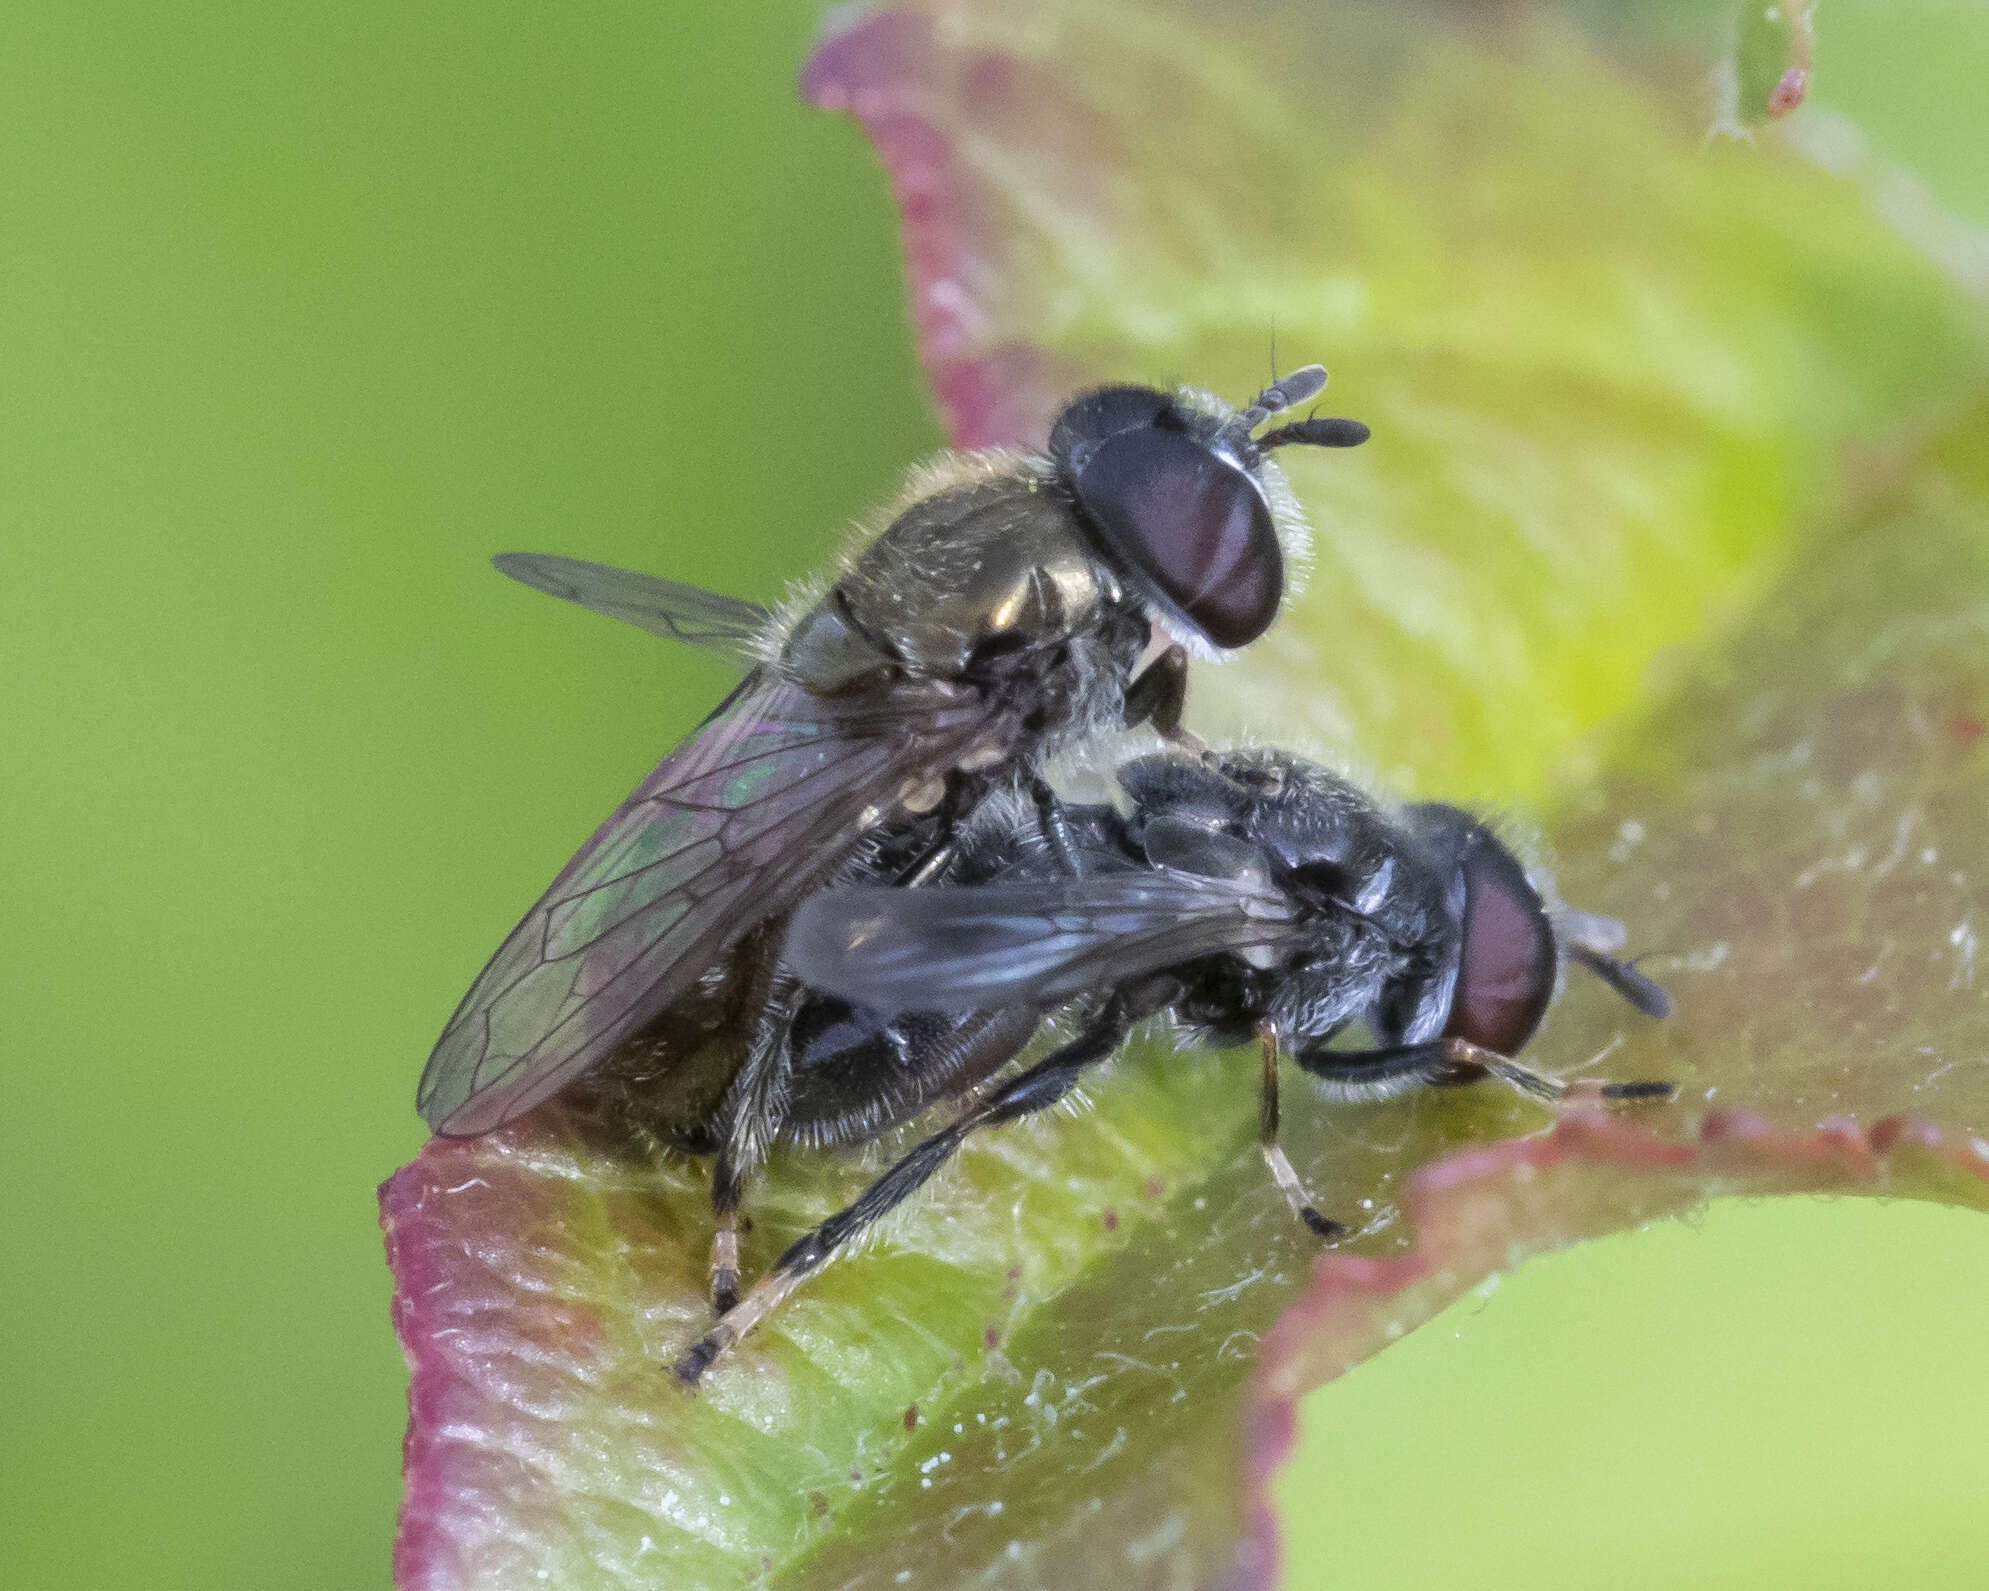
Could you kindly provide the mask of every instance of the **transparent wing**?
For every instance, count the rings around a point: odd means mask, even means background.
[[[1048,883],[1010,883],[908,890],[863,886],[825,890],[803,903],[792,920],[783,954],[803,982],[878,1012],[989,1010],[1022,1001],[1043,1008],[1202,956],[1278,945],[1291,933],[1292,917],[1284,897],[1261,881],[1212,878],[1147,868]]]
[[[675,1002],[750,927],[789,908],[827,873],[908,778],[917,783],[955,764],[968,746],[1001,727],[978,696],[920,710],[896,702],[859,718],[757,668],[690,739],[665,759],[581,849],[487,964],[449,1021],[422,1075],[416,1104],[432,1129],[450,1136],[474,1136],[519,1115],[605,1056],[624,1036]]]
[[[637,572],[550,554],[508,553],[492,558],[493,565],[502,573],[534,589],[667,638],[750,661],[751,643],[767,622],[771,611],[762,605]]]

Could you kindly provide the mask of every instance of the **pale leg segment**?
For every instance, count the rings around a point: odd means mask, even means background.
[[[1275,1028],[1267,1021],[1258,1024],[1262,1061],[1260,1104],[1260,1148],[1272,1177],[1295,1215],[1313,1234],[1328,1241],[1342,1236],[1346,1230],[1343,1224],[1321,1215],[1278,1141],[1280,1120],[1279,1095],[1279,1068],[1280,1042]]]

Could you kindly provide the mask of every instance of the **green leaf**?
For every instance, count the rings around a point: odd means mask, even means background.
[[[1330,1111],[1288,1098],[1286,1144],[1324,1206],[1357,1232],[1326,1258],[1295,1225],[1253,1155],[1254,1071],[1228,1058],[1135,1046],[1096,1088],[1094,1112],[988,1134],[875,1247],[814,1279],[692,1400],[660,1368],[705,1324],[702,1169],[654,1165],[579,1100],[469,1144],[433,1144],[382,1190],[399,1325],[415,1376],[397,1580],[404,1587],[1263,1583],[1275,1554],[1261,1489],[1300,1389],[1342,1369],[1525,1254],[1727,1193],[1829,1187],[1989,1203],[1989,1015],[1975,969],[1989,800],[1989,431],[1979,308],[1838,182],[1763,133],[1708,141],[1707,59],[1639,37],[1613,10],[1469,7],[1029,7],[932,5],[845,23],[808,66],[806,92],[861,117],[900,196],[920,345],[957,439],[1027,439],[1068,389],[1094,379],[1182,380],[1240,396],[1283,362],[1326,361],[1333,407],[1374,425],[1367,449],[1292,463],[1318,536],[1310,591],[1243,662],[1198,673],[1191,715],[1205,735],[1241,732],[1358,762],[1396,791],[1493,802],[1547,825],[1567,899],[1624,918],[1679,1011],[1653,1026],[1577,984],[1528,1058],[1551,1071],[1679,1078],[1679,1104],[1612,1120],[1551,1116],[1487,1087]],[[865,1166],[793,1156],[755,1197],[748,1272],[863,1185]]]

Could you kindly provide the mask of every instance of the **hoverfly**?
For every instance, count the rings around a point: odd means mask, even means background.
[[[513,1119],[654,1028],[673,1055],[684,1036],[740,1038],[722,1060],[676,1083],[720,1088],[713,1297],[729,1303],[740,1187],[780,1128],[787,1007],[768,948],[785,914],[871,837],[888,832],[922,847],[905,865],[911,882],[944,868],[959,821],[992,791],[1028,789],[1053,832],[1060,808],[1037,769],[1058,748],[1104,728],[1146,722],[1180,743],[1187,653],[1219,656],[1253,641],[1274,620],[1285,590],[1286,545],[1304,536],[1303,518],[1270,454],[1284,445],[1353,446],[1369,434],[1359,422],[1315,417],[1260,429],[1323,390],[1325,371],[1310,365],[1277,381],[1240,412],[1200,394],[1121,385],[1080,395],[1057,415],[1046,452],[948,453],[913,474],[881,531],[843,564],[819,598],[790,616],[667,581],[567,559],[517,554],[498,566],[529,584],[668,636],[756,659],[740,685],[601,825],[492,956],[447,1023],[418,1085],[417,1107],[437,1134],[473,1137]]]
[[[1134,759],[1117,772],[1131,812],[1104,806],[1067,809],[1078,868],[1075,877],[1031,841],[1016,807],[1006,813],[1011,834],[967,849],[958,875],[913,892],[862,880],[818,892],[795,912],[782,956],[816,1003],[831,999],[847,1031],[836,1049],[842,1076],[829,1094],[856,1101],[896,1070],[918,1076],[966,1035],[975,1043],[975,1065],[928,1092],[958,1096],[1019,1054],[1042,1018],[1059,1009],[1076,1011],[1076,1036],[1025,1068],[995,1079],[948,1125],[916,1145],[849,1206],[794,1242],[751,1290],[675,1366],[689,1385],[834,1252],[921,1187],[971,1134],[1053,1106],[1148,1017],[1165,1013],[1193,1045],[1259,1045],[1260,1146],[1272,1178],[1306,1228],[1329,1240],[1346,1229],[1319,1213],[1278,1142],[1280,1064],[1287,1059],[1315,1079],[1325,1100],[1368,1100],[1493,1078],[1550,1103],[1572,1087],[1517,1060],[1556,995],[1564,957],[1592,970],[1646,1016],[1668,1015],[1669,997],[1633,966],[1612,957],[1624,934],[1614,921],[1547,906],[1516,857],[1479,819],[1454,807],[1424,803],[1392,815],[1348,781],[1284,752],[1243,749],[1209,761],[1165,753]],[[1669,1082],[1578,1084],[1606,1102],[1670,1099]],[[825,1059],[797,1028],[796,1076],[819,1071]],[[1333,1042],[1360,1027],[1362,1048]]]

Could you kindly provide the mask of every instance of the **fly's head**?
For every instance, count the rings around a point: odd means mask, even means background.
[[[1556,993],[1564,954],[1598,974],[1621,996],[1648,1016],[1663,1017],[1671,1009],[1668,997],[1642,973],[1606,953],[1621,939],[1620,924],[1567,912],[1558,924],[1516,855],[1473,815],[1445,805],[1427,804],[1409,808],[1408,820],[1445,882],[1448,954],[1442,958],[1452,987],[1442,1034],[1502,1056],[1517,1056],[1536,1031]]]
[[[1048,452],[1059,481],[1075,503],[1083,531],[1095,551],[1125,578],[1175,640],[1203,655],[1219,655],[1255,641],[1274,621],[1285,594],[1289,538],[1302,534],[1302,524],[1266,455],[1284,445],[1351,447],[1368,439],[1367,426],[1347,419],[1311,418],[1261,431],[1269,420],[1314,398],[1324,387],[1327,373],[1316,364],[1292,372],[1238,412],[1193,395],[1136,386],[1107,387],[1079,396],[1062,410],[1052,428]]]

